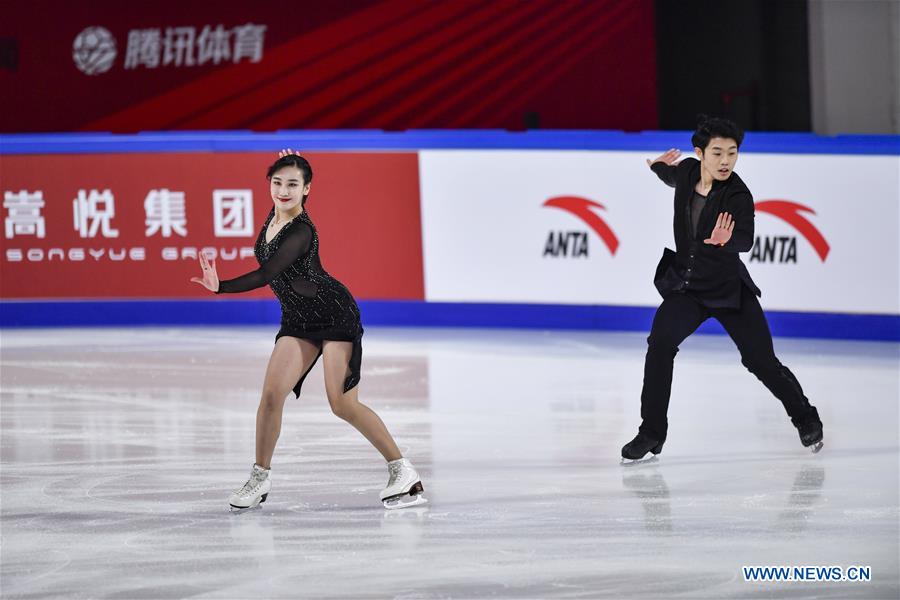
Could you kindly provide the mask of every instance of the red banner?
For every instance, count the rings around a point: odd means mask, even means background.
[[[180,298],[209,296],[209,292],[188,280],[200,272],[196,256],[201,250],[216,257],[220,278],[227,279],[258,268],[252,252],[259,230],[273,204],[265,175],[273,153],[155,153],[151,154],[2,156],[3,222],[0,298]],[[315,174],[306,208],[319,232],[323,267],[346,284],[357,297],[371,299],[424,299],[424,291],[417,154],[413,153],[308,153]],[[267,297],[272,293],[265,289],[252,292],[248,296]]]
[[[438,2],[419,0],[332,0],[328,2],[267,1],[263,11],[258,4],[224,0],[212,4],[193,2],[142,2],[139,10],[114,0],[83,2],[6,2],[0,22],[0,89],[0,132],[15,132],[193,130],[250,129],[262,132],[285,129],[554,128],[647,130],[658,126],[653,4],[652,0],[529,0],[458,0]]]

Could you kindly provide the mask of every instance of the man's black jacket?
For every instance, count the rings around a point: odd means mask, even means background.
[[[690,206],[695,187],[701,177],[699,160],[686,158],[673,167],[661,162],[653,163],[651,167],[661,180],[675,189],[673,222],[676,252],[666,248],[657,269],[654,282],[663,298],[676,291],[691,295],[710,308],[739,308],[742,282],[759,297],[761,292],[752,280],[738,253],[750,251],[754,242],[754,204],[750,191],[737,174],[733,173],[726,181],[714,181],[701,214],[696,236],[692,236]],[[706,244],[702,241],[710,237],[719,214],[724,212],[730,213],[734,219],[734,227],[731,239],[723,246]]]

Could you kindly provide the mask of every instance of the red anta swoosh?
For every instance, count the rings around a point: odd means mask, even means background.
[[[756,211],[768,213],[780,218],[792,226],[804,236],[824,262],[830,251],[830,247],[824,237],[812,223],[799,213],[806,212],[815,215],[815,211],[808,207],[801,204],[785,200],[775,199],[755,202]]]
[[[606,210],[602,204],[581,197],[569,196],[562,196],[549,199],[542,206],[559,208],[571,213],[581,219],[596,232],[608,247],[612,255],[616,253],[619,243],[618,239],[607,223],[590,208],[595,207]]]

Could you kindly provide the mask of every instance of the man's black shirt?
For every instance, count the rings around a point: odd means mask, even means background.
[[[691,207],[696,185],[700,179],[700,163],[696,159],[686,158],[673,167],[657,161],[651,167],[663,182],[675,188],[673,225],[676,251],[666,248],[657,269],[654,282],[661,295],[665,297],[672,293],[687,293],[709,308],[740,308],[741,285],[745,284],[755,295],[760,296],[761,292],[752,280],[738,253],[750,251],[754,242],[754,206],[751,192],[735,172],[725,181],[714,181],[701,212],[695,233],[692,225]],[[735,221],[731,239],[723,246],[706,244],[702,241],[710,237],[719,214],[725,212],[730,213]]]

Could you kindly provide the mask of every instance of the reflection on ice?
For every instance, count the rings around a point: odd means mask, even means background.
[[[659,458],[644,464],[620,466],[619,449],[637,430],[645,335],[573,332],[372,329],[366,333],[361,399],[376,408],[422,476],[429,505],[386,512],[377,497],[386,477],[383,461],[354,429],[331,415],[318,371],[309,377],[301,399],[289,399],[273,467],[273,487],[265,505],[241,515],[228,513],[227,495],[243,482],[253,457],[255,409],[273,332],[266,328],[184,329],[3,331],[0,392],[2,518],[0,568],[4,597],[415,598],[775,597],[892,598],[900,596],[898,512],[898,344],[776,340],[779,357],[797,374],[825,422],[826,447],[817,456],[802,447],[781,406],[742,365],[728,338],[690,337],[677,358],[666,446]],[[741,565],[871,565],[871,583],[744,583]]]

